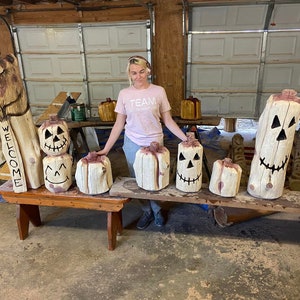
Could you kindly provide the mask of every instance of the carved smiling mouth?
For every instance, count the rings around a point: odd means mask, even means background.
[[[178,170],[177,172],[177,176],[178,174],[180,181],[181,179],[184,183],[188,183],[188,185],[193,184],[195,184],[198,180],[199,182],[199,179],[201,175],[201,173],[195,178],[193,179],[187,178],[183,176],[184,175],[178,173]]]
[[[283,170],[288,160],[288,156],[286,156],[284,161],[282,161],[281,166],[277,166],[277,167],[274,165],[270,166],[270,165],[265,163],[264,160],[265,162],[265,156],[264,158],[260,158],[260,165],[266,166],[265,167],[266,169],[270,169],[272,171],[272,175],[275,171],[280,171],[282,168]]]
[[[57,152],[64,148],[67,142],[67,139],[64,137],[63,143],[58,146],[53,147],[45,143],[44,145],[44,149],[45,148],[49,150],[54,152],[57,151]]]
[[[69,179],[68,175],[66,178],[67,179],[58,182],[54,182],[49,180],[47,176],[45,179],[46,181],[52,184],[55,184],[56,185],[64,183],[68,181]]]

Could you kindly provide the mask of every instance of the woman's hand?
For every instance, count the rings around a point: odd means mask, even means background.
[[[108,152],[109,151],[105,151],[105,149],[102,149],[98,151],[97,154],[97,155],[102,156],[103,155],[107,156]]]

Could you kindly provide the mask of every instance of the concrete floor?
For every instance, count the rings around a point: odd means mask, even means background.
[[[0,203],[1,234],[0,245],[0,299],[6,300],[81,299],[137,300],[174,299],[182,300],[283,299],[293,300],[300,299],[300,215],[281,213],[250,220],[224,228],[217,226],[211,214],[197,205],[187,204],[164,203],[164,209],[168,214],[167,224],[160,229],[152,225],[142,232],[135,228],[136,222],[140,215],[140,209],[136,200],[132,200],[123,210],[124,232],[118,237],[117,248],[113,251],[107,250],[106,214],[101,212],[66,208],[41,207],[41,214],[44,226],[38,227],[30,226],[30,236],[24,241],[19,240],[16,223],[14,204]],[[114,173],[124,172],[124,165],[120,164],[120,150],[116,150],[110,157],[118,163],[113,163]]]

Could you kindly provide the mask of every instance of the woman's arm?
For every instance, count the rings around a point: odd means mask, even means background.
[[[98,155],[107,155],[119,137],[124,127],[126,120],[126,115],[120,114],[118,112],[116,119],[116,120],[110,134],[108,139],[103,149],[97,152]]]
[[[171,115],[170,111],[167,111],[163,113],[162,112],[161,117],[166,127],[176,136],[183,141],[185,141],[187,140],[187,136],[184,133],[179,127],[175,121],[173,119]]]

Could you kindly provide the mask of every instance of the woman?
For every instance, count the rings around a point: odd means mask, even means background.
[[[104,148],[97,153],[100,155],[107,155],[119,137],[125,125],[125,132],[123,148],[131,177],[135,177],[133,166],[136,152],[142,147],[147,147],[152,142],[157,142],[163,145],[163,132],[160,118],[167,128],[182,141],[188,140],[186,136],[173,119],[170,112],[171,108],[164,88],[153,84],[148,81],[148,77],[151,72],[151,68],[150,64],[144,57],[138,56],[133,56],[128,59],[127,72],[130,84],[128,88],[122,89],[119,94],[115,110],[117,114],[116,121]],[[158,202],[151,200],[142,201],[143,214],[137,224],[137,229],[144,229],[154,220],[156,226],[163,226],[165,221],[161,212],[161,208]]]

